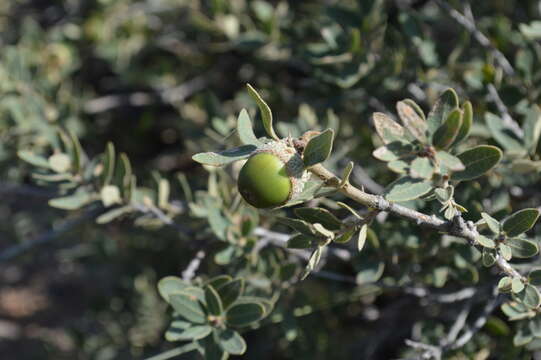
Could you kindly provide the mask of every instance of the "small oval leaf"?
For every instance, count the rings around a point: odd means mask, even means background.
[[[317,135],[311,138],[310,139],[303,153],[303,159],[305,167],[309,167],[322,162],[326,160],[329,156],[331,152],[333,144],[334,132],[332,129],[328,129]]]
[[[387,144],[394,141],[399,141],[403,139],[405,134],[404,132],[404,128],[384,113],[377,112],[372,115],[375,128],[377,133],[382,140],[384,144]]]
[[[192,156],[192,159],[197,162],[205,165],[218,166],[222,166],[230,163],[236,161],[241,160],[247,158],[256,150],[256,146],[252,145],[245,145],[243,146],[218,152],[211,152],[199,153]]]
[[[242,109],[238,117],[237,122],[237,130],[240,141],[245,145],[252,145],[257,146],[262,144],[257,138],[254,133],[251,120],[246,109]]]
[[[505,243],[511,248],[512,256],[518,258],[527,258],[535,256],[539,251],[538,245],[534,242],[529,240],[517,238],[508,238]]]
[[[219,316],[223,313],[223,307],[222,302],[218,293],[211,284],[205,287],[205,299],[207,310],[210,315]]]
[[[541,284],[541,269],[534,269],[529,273],[528,278],[530,283],[535,286],[540,286]]]
[[[420,142],[424,144],[427,143],[427,125],[424,119],[421,118],[414,108],[402,101],[399,101],[396,106],[399,116],[408,132]]]
[[[279,140],[279,139],[275,132],[273,128],[273,118],[272,113],[270,108],[255,89],[249,84],[246,84],[248,92],[250,95],[256,102],[260,110],[261,114],[262,121],[265,129],[267,133],[271,138],[275,140]]]
[[[241,296],[244,290],[244,279],[236,279],[225,284],[218,288],[217,290],[222,302],[223,308],[226,310]]]
[[[429,135],[430,141],[433,135],[436,131],[447,118],[448,114],[459,106],[458,97],[456,93],[453,89],[449,88],[441,94],[437,101],[433,106],[427,117],[427,122]]]
[[[242,337],[238,332],[231,329],[225,329],[223,330],[218,330],[218,334],[217,336],[219,343],[220,347],[226,352],[235,355],[240,355],[244,354],[247,348],[245,341]]]
[[[531,229],[539,217],[539,211],[534,208],[529,208],[518,211],[511,215],[503,221],[502,230],[510,237],[514,237],[519,235]]]
[[[247,326],[253,323],[258,321],[264,317],[265,312],[263,306],[257,303],[241,303],[233,306],[227,311],[226,318],[228,324],[232,326],[239,327]]]
[[[494,146],[486,145],[479,145],[460,154],[458,157],[466,168],[462,171],[453,173],[451,179],[456,181],[471,180],[483,175],[497,165],[501,159],[503,154],[500,149]]]
[[[420,197],[429,193],[433,186],[431,181],[409,178],[411,177],[404,177],[391,184],[390,189],[384,197],[389,201],[394,201],[399,202],[412,200]]]
[[[456,109],[451,111],[445,121],[436,131],[433,136],[433,144],[436,148],[441,149],[447,149],[453,143],[457,136],[460,130],[462,123],[462,110]]]
[[[158,283],[158,291],[161,296],[165,301],[169,302],[170,295],[174,293],[178,293],[189,286],[189,284],[180,278],[173,276],[168,276],[161,279]]]
[[[529,284],[526,284],[524,289],[520,294],[519,292],[518,297],[522,302],[525,305],[529,308],[532,309],[538,308],[541,302],[541,297],[538,290],[533,286]]]
[[[452,147],[457,145],[468,137],[473,123],[473,110],[471,102],[468,101],[463,104],[462,109],[463,114],[462,119],[462,124],[458,133],[454,141],[451,146]]]
[[[312,224],[319,223],[329,230],[339,230],[342,224],[340,220],[327,210],[322,208],[301,207],[294,210],[295,214],[300,218]]]
[[[317,238],[311,236],[307,236],[303,234],[298,234],[288,239],[287,244],[287,248],[292,249],[304,249],[313,247],[315,243],[317,240]]]
[[[178,314],[187,320],[191,322],[201,324],[206,322],[206,317],[203,308],[197,299],[195,295],[184,291],[172,294],[169,296],[170,304]]]

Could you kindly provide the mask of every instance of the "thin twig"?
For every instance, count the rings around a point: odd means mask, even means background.
[[[493,84],[489,83],[487,87],[489,94],[490,99],[495,103],[502,117],[503,122],[506,127],[510,130],[518,137],[522,139],[524,135],[522,128],[518,124],[511,116],[506,105],[503,102],[497,91],[497,90]]]
[[[202,262],[206,256],[206,252],[203,250],[199,250],[196,254],[195,256],[190,262],[186,268],[182,273],[182,278],[187,281],[189,281],[193,279]]]
[[[166,351],[154,356],[145,359],[148,360],[165,360],[196,350],[198,346],[196,342],[193,342],[186,344],[176,348]]]
[[[310,171],[321,179],[327,186],[336,187],[338,191],[353,200],[368,207],[396,215],[414,222],[418,225],[428,227],[458,237],[465,239],[472,245],[476,245],[479,234],[473,224],[467,222],[459,215],[455,217],[452,221],[446,221],[441,219],[434,215],[430,216],[420,212],[392,202],[387,201],[383,196],[370,194],[359,189],[348,183],[341,187],[339,187],[341,180],[330,171],[320,164],[311,167]],[[498,255],[496,265],[505,273],[513,277],[522,278],[521,274],[517,271],[504,259]]]
[[[146,106],[157,102],[172,103],[181,102],[195,93],[203,89],[208,85],[209,81],[208,76],[198,76],[178,86],[161,90],[154,92],[136,92],[128,94],[124,94],[108,95],[100,97],[87,101],[84,105],[84,109],[86,113],[93,114],[104,112],[122,106]]]
[[[272,231],[262,227],[257,227],[254,231],[254,235],[259,236],[269,241],[273,244],[284,248],[287,246],[287,242],[291,236],[290,235]],[[348,250],[336,248],[327,247],[330,254],[346,262],[351,260],[351,255]],[[310,252],[305,250],[291,249],[287,249],[298,256],[307,260],[310,258]]]
[[[421,359],[431,359],[440,360],[442,355],[442,351],[440,347],[419,342],[408,339],[405,340],[406,345],[407,345],[415,349],[421,350],[423,351]]]
[[[74,219],[68,220],[63,223],[55,229],[52,229],[46,232],[34,239],[20,243],[21,244],[14,245],[6,249],[0,253],[0,264],[8,261],[23,254],[37,246],[43,245],[50,242],[79,225],[94,217],[99,213],[100,209],[93,209],[84,213],[80,216]]]
[[[155,217],[160,220],[164,224],[176,229],[181,233],[185,235],[189,235],[194,234],[192,230],[180,224],[175,222],[160,209],[155,206],[151,205],[147,205],[142,203],[131,203],[130,205],[134,208],[140,212],[145,214],[149,214]]]
[[[440,0],[435,0],[436,4],[443,9],[457,22],[470,32],[480,45],[489,50],[496,60],[498,64],[507,75],[515,75],[515,70],[502,52],[496,48],[486,36],[477,28],[470,9],[468,9],[468,5],[466,5],[466,11],[469,15],[469,17],[464,15],[449,5],[446,1]]]
[[[502,297],[499,293],[497,286],[494,286],[492,290],[492,296],[490,300],[486,304],[481,313],[474,322],[472,327],[470,328],[464,333],[453,343],[449,345],[449,349],[457,349],[465,345],[473,336],[476,333],[484,326],[487,320],[490,315],[494,310],[502,301]]]

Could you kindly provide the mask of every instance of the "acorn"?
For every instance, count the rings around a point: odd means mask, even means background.
[[[275,208],[283,205],[300,194],[309,175],[305,170],[303,162],[301,157],[293,147],[289,145],[287,140],[281,140],[267,143],[258,148],[250,157],[243,166],[239,174],[238,181],[238,188],[240,193],[246,202],[257,208]]]

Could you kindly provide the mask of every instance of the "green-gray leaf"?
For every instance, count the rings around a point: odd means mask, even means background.
[[[209,335],[212,331],[212,327],[208,325],[197,325],[186,328],[178,327],[175,326],[175,322],[173,322],[170,328],[166,331],[165,337],[167,341],[177,341],[198,340],[203,338]]]
[[[526,284],[524,289],[519,295],[518,293],[518,297],[522,302],[525,305],[529,308],[533,309],[538,308],[541,302],[541,297],[538,290],[533,286],[529,284]]]
[[[463,104],[462,109],[463,114],[462,117],[462,124],[458,133],[454,141],[451,146],[453,147],[457,145],[468,137],[473,123],[473,111],[471,102],[468,101]]]
[[[535,269],[531,271],[530,272],[528,276],[529,281],[532,285],[539,286],[541,285],[541,269]]]
[[[515,320],[519,320],[528,317],[530,310],[525,306],[521,303],[512,301],[514,302],[509,302],[502,305],[501,308],[502,312],[510,318],[508,319],[512,321]]]
[[[387,166],[390,170],[400,174],[404,174],[408,168],[409,166],[409,164],[404,161],[400,160],[395,160],[387,163]]]
[[[250,95],[256,102],[260,110],[261,114],[262,121],[265,129],[267,133],[271,138],[275,140],[279,140],[279,139],[275,132],[273,128],[273,118],[272,113],[270,108],[255,89],[249,84],[246,84],[248,92]]]
[[[410,177],[403,177],[398,180],[391,185],[390,189],[385,196],[388,201],[392,201],[399,202],[412,200],[420,197],[429,193],[433,186],[431,181],[422,180],[418,179],[413,179]]]
[[[223,307],[226,310],[241,296],[244,290],[244,279],[236,279],[225,284],[218,288],[218,293],[221,299]]]
[[[459,106],[458,97],[456,93],[453,89],[449,88],[444,92],[441,95],[433,106],[427,117],[427,122],[429,135],[430,141],[433,135],[436,131],[447,118],[448,114]]]
[[[102,177],[103,183],[102,181],[103,186],[108,185],[112,179],[114,174],[115,164],[115,148],[113,142],[108,142],[106,146],[105,152],[103,156],[103,170]]]
[[[192,294],[183,291],[169,295],[170,303],[176,312],[187,320],[191,322],[201,324],[206,322],[206,317],[203,308],[195,296]]]
[[[288,239],[287,244],[287,248],[292,249],[304,249],[313,247],[317,239],[316,237],[304,235],[305,234],[298,234]]]
[[[538,245],[532,241],[524,239],[516,238],[508,238],[505,243],[511,248],[512,256],[518,258],[528,258],[536,255],[539,251]]]
[[[135,209],[130,205],[125,205],[127,206],[123,206],[116,208],[112,209],[102,214],[96,218],[96,223],[101,224],[105,224],[119,218],[120,217],[135,211]]]
[[[219,275],[217,276],[212,278],[208,280],[206,284],[211,286],[215,288],[219,293],[219,288],[232,281],[233,281],[233,278],[229,275]]]
[[[404,126],[409,132],[413,136],[420,142],[424,144],[427,142],[427,138],[426,134],[427,130],[427,125],[424,119],[420,117],[418,113],[411,106],[404,102],[400,100],[396,105],[399,116]]]
[[[328,129],[317,135],[311,138],[310,139],[303,153],[303,159],[305,167],[309,167],[315,165],[324,161],[328,158],[331,152],[333,144],[334,132],[332,129]]]
[[[541,110],[538,105],[533,105],[528,111],[525,118],[523,128],[524,126],[524,142],[526,147],[531,154],[535,154],[541,133]]]
[[[513,278],[511,284],[511,289],[513,293],[520,293],[524,288],[525,287],[524,284],[520,278]]]
[[[192,158],[195,161],[205,165],[218,166],[222,166],[230,163],[236,161],[241,160],[247,158],[256,150],[256,146],[252,145],[245,145],[243,146],[218,152],[208,152],[195,154]]]
[[[501,292],[507,292],[511,291],[512,285],[512,278],[507,276],[502,278],[501,278],[498,283],[498,290]]]
[[[479,235],[476,239],[479,244],[484,247],[491,248],[495,248],[495,242],[491,239],[482,235]]]
[[[222,302],[218,293],[211,284],[205,287],[205,300],[208,313],[215,316],[220,316],[223,311],[223,307]]]
[[[485,267],[489,267],[493,265],[496,261],[496,255],[494,251],[486,248],[484,250],[483,248],[482,259],[483,264]]]
[[[438,151],[436,154],[436,159],[440,164],[443,167],[451,171],[461,171],[465,169],[465,167],[461,160],[459,158],[444,151]]]
[[[366,242],[367,236],[368,227],[367,224],[363,224],[359,232],[357,242],[357,248],[359,252],[363,249]]]
[[[458,109],[453,109],[449,114],[444,122],[436,131],[433,136],[433,145],[438,149],[447,149],[455,140],[461,128],[462,122],[462,111]]]
[[[351,227],[344,232],[333,239],[334,242],[339,243],[345,243],[349,242],[356,231],[355,227]]]
[[[399,141],[403,139],[405,134],[402,126],[383,113],[377,112],[373,114],[373,120],[376,131],[382,140],[385,145],[394,141]]]
[[[500,232],[500,223],[495,219],[488,214],[484,212],[482,212],[481,215],[482,217],[485,221],[490,230],[495,234],[499,234]]]
[[[512,252],[511,248],[507,245],[503,243],[500,243],[498,246],[500,253],[503,258],[508,261],[511,260],[512,256]]]
[[[228,353],[235,355],[241,355],[245,352],[247,347],[245,342],[241,335],[237,332],[231,329],[226,329],[224,330],[219,330],[217,335],[221,348]]]
[[[288,226],[293,229],[302,234],[309,236],[313,236],[315,233],[313,229],[308,222],[302,220],[284,217],[277,217],[276,219],[281,223]]]
[[[382,161],[394,161],[405,156],[413,154],[414,149],[411,143],[406,142],[402,141],[394,141],[389,143],[374,150],[372,154],[374,157]]]
[[[311,255],[309,260],[302,274],[301,275],[301,280],[304,280],[315,268],[319,262],[321,258],[322,252],[323,247],[319,246],[313,251]]]
[[[411,163],[410,170],[410,174],[412,178],[416,178],[429,179],[431,178],[434,172],[434,168],[431,162],[428,158],[424,157],[418,157]]]
[[[228,325],[238,327],[242,327],[247,326],[253,323],[258,321],[264,317],[265,312],[263,306],[257,303],[241,303],[234,305],[227,311],[226,318]]]
[[[536,338],[541,338],[541,317],[539,314],[532,319],[530,319],[529,324],[529,328],[533,336],[538,337]]]
[[[486,145],[479,145],[460,154],[458,157],[466,168],[463,171],[452,173],[452,180],[458,181],[471,180],[483,175],[498,164],[502,157],[502,153],[500,149],[494,146]]]
[[[523,346],[529,343],[533,340],[533,336],[531,333],[529,328],[525,327],[523,328],[518,330],[513,338],[513,345],[518,347],[519,346]]]
[[[246,109],[242,109],[238,117],[237,124],[237,130],[240,141],[245,145],[250,145],[259,146],[261,143],[257,138],[254,133],[251,120],[250,119],[248,113]]]
[[[519,235],[527,231],[533,227],[539,216],[539,211],[533,208],[529,208],[518,211],[511,215],[503,221],[502,230],[510,237],[514,237]]]
[[[322,208],[301,207],[294,210],[295,214],[300,218],[312,224],[319,223],[329,230],[339,230],[342,224],[340,220],[327,210]]]
[[[175,276],[168,276],[161,279],[158,283],[158,291],[161,296],[165,301],[169,302],[170,295],[174,293],[178,293],[189,286],[189,284],[180,278]]]
[[[420,106],[413,100],[408,98],[403,100],[402,101],[402,102],[408,105],[413,109],[415,110],[415,111],[418,115],[424,121],[426,121],[426,118],[424,113]]]
[[[92,202],[97,198],[95,194],[88,193],[84,191],[78,191],[72,195],[68,196],[51,199],[48,202],[49,206],[60,209],[69,210],[75,210],[80,208]]]
[[[525,150],[520,139],[517,138],[504,124],[502,119],[495,115],[491,113],[487,112],[485,115],[485,121],[493,137],[506,151],[514,153],[524,153]]]
[[[24,161],[32,165],[45,168],[50,168],[50,164],[46,158],[35,154],[30,151],[25,150],[21,150],[17,152],[18,157]]]

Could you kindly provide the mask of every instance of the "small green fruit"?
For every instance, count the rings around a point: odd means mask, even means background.
[[[292,182],[287,173],[286,166],[282,160],[273,154],[266,152],[260,152],[250,157],[241,169],[238,180],[238,189],[243,198],[251,205],[257,208],[270,208],[280,206],[284,204],[290,199],[293,187]]]

